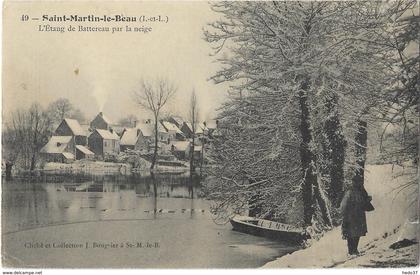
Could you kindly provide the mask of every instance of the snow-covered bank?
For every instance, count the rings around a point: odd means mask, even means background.
[[[46,163],[43,169],[44,172],[57,173],[72,173],[76,174],[76,173],[99,174],[127,174],[131,170],[131,166],[129,164],[123,163],[106,162],[100,161],[79,160],[69,164],[65,163],[56,163],[52,162]]]
[[[297,268],[326,267],[359,267],[376,266],[380,267],[393,266],[397,267],[418,265],[419,247],[418,243],[403,248],[395,249],[389,248],[393,244],[404,239],[411,240],[418,240],[418,187],[406,188],[401,191],[398,187],[404,184],[406,177],[395,177],[402,168],[390,165],[376,165],[367,167],[365,187],[368,192],[373,198],[372,202],[375,207],[375,211],[367,213],[368,232],[366,236],[361,238],[359,246],[360,256],[355,258],[348,258],[346,242],[341,236],[341,227],[336,228],[327,233],[320,239],[307,248],[282,257],[266,264],[263,268],[278,268],[293,267]]]

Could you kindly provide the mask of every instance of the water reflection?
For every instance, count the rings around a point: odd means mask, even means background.
[[[10,232],[62,223],[110,219],[122,219],[159,218],[169,214],[183,213],[190,212],[192,217],[192,211],[188,210],[194,207],[194,200],[199,200],[200,210],[208,210],[207,202],[199,197],[200,189],[199,181],[189,185],[189,177],[185,175],[160,174],[156,175],[152,174],[145,176],[131,176],[117,179],[102,177],[83,182],[38,183],[10,182],[3,184],[2,198],[3,232]]]
[[[35,183],[13,182],[4,183],[2,187],[2,243],[3,255],[8,255],[10,259],[21,259],[27,266],[56,267],[180,267],[211,267],[216,268],[237,267],[257,267],[281,255],[298,249],[262,238],[232,231],[230,225],[218,225],[213,223],[209,208],[210,202],[200,197],[200,186],[197,181],[189,185],[189,177],[182,175],[160,175],[131,176],[124,178],[107,177],[93,178],[82,181],[62,181],[54,183]],[[145,241],[159,241],[161,248],[157,249],[130,253],[128,257],[119,250],[102,250],[94,253],[90,250],[43,250],[43,253],[34,253],[33,250],[24,249],[24,243],[36,240],[78,242],[82,243],[94,241],[106,242]]]

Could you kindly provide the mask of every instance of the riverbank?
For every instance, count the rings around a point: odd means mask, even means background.
[[[400,186],[407,182],[407,178],[403,176],[397,177],[403,168],[390,165],[373,165],[367,167],[365,185],[366,190],[373,198],[372,202],[375,207],[375,211],[367,212],[368,234],[360,239],[359,250],[362,254],[357,257],[348,257],[346,242],[341,236],[341,227],[335,228],[324,235],[320,240],[316,241],[309,247],[284,256],[264,265],[263,268],[313,268],[346,267],[356,268],[361,267],[403,267],[419,265],[419,244],[414,242],[418,242],[418,186],[401,190]]]

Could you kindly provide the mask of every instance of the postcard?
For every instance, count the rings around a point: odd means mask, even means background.
[[[419,3],[414,0],[388,1],[226,1],[4,1],[3,6],[2,100],[2,143],[1,248],[2,266],[11,270],[22,268],[137,268],[170,269],[177,268],[269,268],[273,269],[354,268],[407,268],[415,273],[419,263],[419,188],[418,184],[419,150]]]

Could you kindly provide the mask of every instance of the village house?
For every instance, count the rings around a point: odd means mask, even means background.
[[[92,131],[96,129],[100,129],[110,131],[111,129],[111,125],[110,120],[102,113],[104,112],[99,112],[97,116],[90,122],[90,127]]]
[[[177,158],[181,160],[186,160],[190,159],[191,149],[191,141],[172,141],[170,144],[171,149],[170,149],[172,154]],[[195,160],[200,160],[202,147],[203,146],[195,144],[194,148],[194,152],[193,156]]]
[[[76,158],[77,160],[82,159],[94,159],[95,155],[94,153],[84,146],[80,145],[75,145],[76,149]]]
[[[95,130],[96,129],[100,129],[107,130],[111,132],[115,132],[120,138],[122,136],[126,128],[126,127],[113,123],[112,123],[110,119],[103,114],[103,112],[99,112],[97,116],[90,122],[89,127],[91,131]]]
[[[74,153],[75,151],[75,147],[74,140],[72,136],[52,136],[46,145],[43,146],[40,151],[41,155],[46,162],[53,162],[68,163],[74,161],[75,157]]]
[[[72,136],[74,140],[74,144],[85,146],[87,145],[87,134],[84,130],[80,125],[78,121],[74,119],[67,119],[67,118],[62,120],[62,121],[59,125],[54,132],[53,136]]]
[[[97,157],[104,159],[114,156],[118,155],[120,151],[120,140],[118,135],[107,130],[97,128],[92,132],[88,138],[89,147],[94,153]]]
[[[158,123],[158,141],[164,143],[169,144],[170,140],[169,134],[167,130],[165,128],[161,123]],[[154,133],[154,128],[153,131]]]
[[[170,144],[171,148],[171,152],[174,156],[180,160],[187,160],[189,157],[189,150],[190,142],[188,141],[172,141]]]
[[[127,151],[128,150],[135,150],[135,146],[137,142],[138,138],[138,129],[132,128],[126,128],[123,133],[121,137],[120,144],[120,151],[123,152]]]
[[[210,137],[217,128],[218,126],[218,120],[210,119],[212,120],[209,120],[205,122],[203,122],[203,123],[206,128],[208,132],[208,135],[210,135]]]
[[[179,116],[171,116],[166,120],[169,122],[175,125],[176,125],[180,130],[184,122],[183,118]]]
[[[136,123],[136,127],[135,128],[138,134],[137,137],[135,148],[137,150],[142,150],[147,152],[151,150],[151,145],[154,140],[154,132],[152,126],[149,122],[145,122],[147,123]]]
[[[128,150],[134,150],[145,151],[145,152],[149,151],[149,144],[151,141],[151,133],[148,129],[144,131],[143,131],[139,128],[126,128],[121,138],[120,145],[120,149],[123,153],[124,152]]]
[[[162,126],[163,126],[168,134],[169,138],[170,141],[177,140],[185,140],[185,136],[184,134],[175,124],[168,121],[161,121]]]
[[[193,157],[195,161],[199,161],[201,160],[202,146],[203,145],[196,145],[195,144],[194,149]],[[187,152],[189,157],[190,157],[191,149],[191,145],[190,145]]]
[[[77,120],[71,119],[63,119],[63,120],[56,129],[53,134],[48,143],[42,148],[40,152],[44,157],[46,161],[51,162],[68,162],[73,160],[77,160],[87,158],[93,158],[94,153],[92,152],[86,147],[87,143],[87,139],[86,132],[82,128]]]
[[[155,135],[154,134],[154,126],[149,119],[144,123],[137,123],[136,121],[136,126],[133,128],[126,128],[121,138],[121,151],[126,151],[127,149],[144,151],[149,152],[153,151]],[[164,144],[169,144],[170,140],[168,132],[159,122],[158,127],[158,142],[159,150],[162,149]]]
[[[193,134],[192,125],[190,122],[184,122],[181,128],[180,128],[181,130],[184,134],[186,138],[192,138]],[[201,137],[207,133],[207,129],[204,123],[197,123],[195,127],[195,133],[196,137]]]

